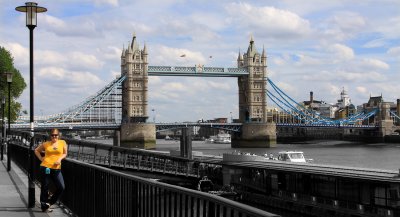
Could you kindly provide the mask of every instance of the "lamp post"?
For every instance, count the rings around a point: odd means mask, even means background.
[[[4,157],[3,158],[4,150],[4,141],[3,143],[5,135],[4,130],[4,116],[5,108],[4,110],[5,106],[5,98],[3,95],[1,98],[2,117],[1,128],[2,141],[1,139],[0,143],[1,141],[0,147],[1,145],[1,161],[2,161]]]
[[[33,74],[34,76],[33,57],[33,31],[37,24],[37,13],[47,12],[47,8],[37,6],[37,3],[33,2],[28,2],[23,6],[16,7],[17,11],[26,13],[26,26],[28,27],[30,34],[30,124],[31,136],[29,152],[29,161],[30,163],[28,177],[28,183],[29,187],[28,194],[28,207],[33,208],[35,204],[35,187],[33,181],[33,175],[34,165],[32,149],[34,144],[34,83]]]
[[[11,130],[10,126],[11,120],[11,108],[11,90],[12,76],[13,76],[12,72],[5,72],[7,78],[8,88],[8,129],[7,138],[10,134]],[[7,171],[10,171],[11,169],[11,161],[10,148],[10,144],[8,139],[7,148]]]

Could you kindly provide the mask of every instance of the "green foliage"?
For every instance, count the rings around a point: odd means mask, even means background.
[[[25,81],[20,72],[14,66],[14,61],[12,56],[10,52],[4,48],[0,46],[0,102],[1,104],[1,99],[4,95],[5,99],[5,112],[4,116],[8,118],[8,84],[6,78],[5,72],[13,72],[13,78],[12,82],[10,86],[11,92],[11,102],[10,106],[11,112],[11,121],[14,122],[17,118],[20,111],[22,107],[20,103],[15,100],[21,95],[23,91],[26,87]],[[3,108],[1,108],[0,115],[3,110]]]

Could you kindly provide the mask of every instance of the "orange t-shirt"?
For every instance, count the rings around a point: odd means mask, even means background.
[[[64,154],[64,147],[66,146],[66,142],[63,140],[57,140],[57,144],[53,147],[51,141],[46,141],[48,142],[43,143],[43,146],[45,151],[45,155],[41,164],[41,166],[53,169],[61,169],[61,164],[55,165],[57,164],[53,164]]]

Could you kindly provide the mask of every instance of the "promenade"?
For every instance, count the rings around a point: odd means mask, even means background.
[[[57,204],[53,205],[53,211],[45,213],[40,210],[39,205],[39,201],[40,189],[37,185],[35,191],[35,196],[36,202],[35,207],[31,209],[27,208],[28,198],[28,178],[18,166],[12,163],[11,166],[11,171],[7,173],[6,166],[6,156],[4,156],[4,160],[0,162],[0,217],[68,217],[69,215],[61,208]]]

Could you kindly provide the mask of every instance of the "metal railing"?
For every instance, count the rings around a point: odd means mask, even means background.
[[[62,169],[66,185],[66,189],[62,197],[61,202],[71,210],[76,215],[82,217],[91,216],[108,217],[141,216],[145,217],[150,216],[159,216],[168,217],[172,216],[215,217],[223,216],[246,217],[278,216],[219,196],[167,184],[123,173],[107,168],[72,159],[67,159],[63,161]],[[25,144],[26,136],[14,134],[10,142],[11,146],[12,158],[23,170],[27,171],[29,164],[27,160],[30,149]],[[34,161],[36,171],[38,171],[39,162],[36,158]],[[35,143],[40,141],[45,137],[41,136],[36,136]],[[34,180],[38,180],[38,173],[35,172]]]

